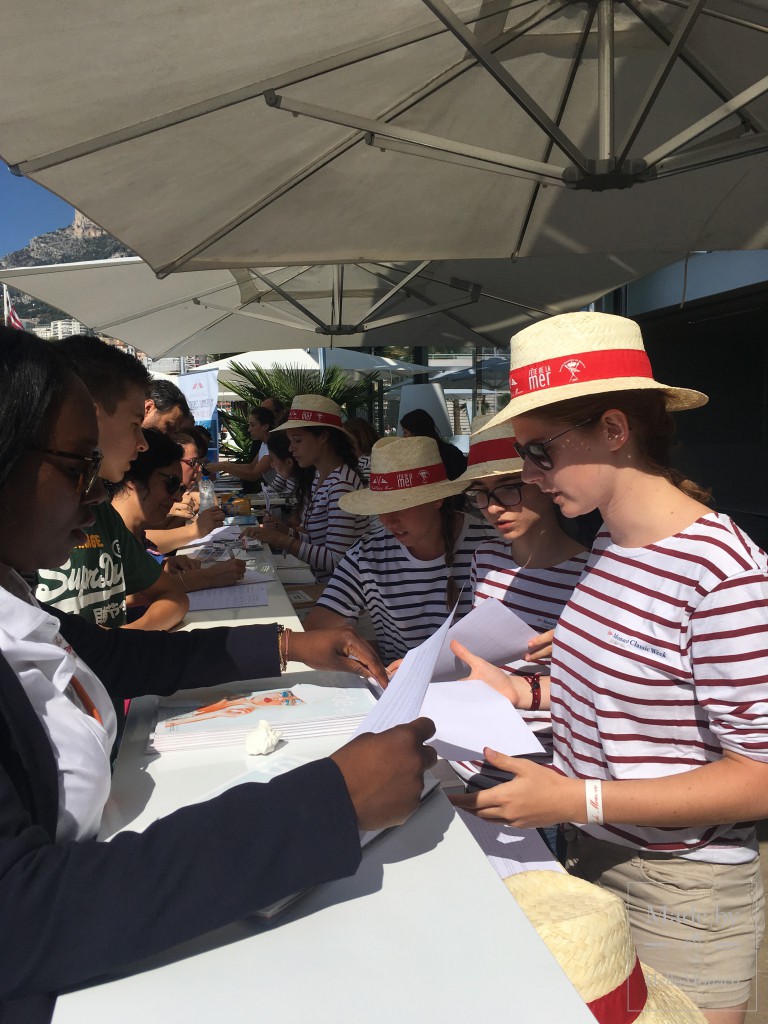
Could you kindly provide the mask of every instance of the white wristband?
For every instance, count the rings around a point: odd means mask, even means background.
[[[602,786],[600,780],[586,779],[585,784],[587,823],[602,825],[603,821]]]

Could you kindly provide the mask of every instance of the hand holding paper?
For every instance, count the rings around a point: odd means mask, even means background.
[[[357,816],[359,827],[363,830],[379,829],[402,823],[419,805],[424,785],[424,772],[435,764],[437,757],[435,751],[425,744],[434,732],[434,724],[425,717],[375,735],[369,734],[357,737],[331,755],[343,775]]]
[[[450,645],[452,651],[459,659],[469,667],[469,673],[466,678],[472,680],[481,680],[485,684],[507,699],[515,708],[528,709],[531,705],[531,690],[529,684],[518,675],[510,674],[487,661],[475,655],[462,644],[455,640]]]
[[[493,766],[516,775],[513,781],[469,794],[453,795],[448,797],[454,806],[472,812],[481,818],[508,823],[519,828],[540,827],[566,821],[585,821],[584,781],[563,776],[550,768],[522,758],[512,758],[486,748],[485,759]]]

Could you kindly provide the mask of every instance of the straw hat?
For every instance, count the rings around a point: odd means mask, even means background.
[[[344,511],[359,515],[375,515],[410,508],[438,499],[459,494],[466,485],[460,480],[449,480],[435,440],[430,437],[385,437],[372,446],[369,487],[344,494],[339,498],[339,504]]]
[[[273,428],[271,432],[314,426],[341,430],[346,436],[351,437],[342,425],[342,411],[339,405],[325,396],[314,394],[300,395],[294,397],[287,420],[282,424]]]
[[[471,435],[467,470],[458,478],[466,487],[474,481],[486,477],[522,474],[523,464],[514,447],[514,433],[508,421],[486,429],[486,425],[492,421],[493,414],[473,418],[471,426]]]
[[[635,1024],[705,1024],[705,1018],[686,995],[662,975],[639,962],[631,934],[626,907],[620,897],[602,888],[563,872],[547,871],[528,871],[506,878],[505,884],[600,1024],[631,1021]]]
[[[623,390],[660,390],[665,394],[667,410],[678,411],[699,407],[708,401],[707,396],[698,391],[669,386],[655,381],[639,327],[633,320],[605,313],[575,312],[556,316],[537,322],[512,337],[510,343],[510,403],[489,422],[494,426],[511,418],[567,399]]]

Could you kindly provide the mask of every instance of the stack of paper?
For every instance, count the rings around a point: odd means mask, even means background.
[[[260,607],[267,606],[269,602],[266,582],[245,582],[226,587],[214,588],[197,591],[189,594],[189,605],[190,611],[214,610],[233,608]]]
[[[462,664],[450,651],[450,642],[457,638],[476,654],[495,664],[506,664],[525,655],[528,640],[536,634],[510,610],[494,599],[488,599],[452,627],[453,611],[434,635],[407,654],[379,700],[358,731],[376,733],[424,715],[435,722],[436,734],[429,742],[440,755],[450,760],[481,760],[486,745],[508,755],[543,753],[543,747],[509,701],[480,680],[457,680]]]
[[[156,727],[149,748],[159,752],[217,746],[244,745],[248,733],[257,727],[259,720],[264,719],[280,732],[283,741],[311,738],[317,736],[347,735],[357,727],[373,704],[373,696],[364,684],[347,687],[316,686],[298,683],[282,689],[267,691],[256,691],[237,696],[230,695],[203,705],[180,704],[172,699],[160,702]]]

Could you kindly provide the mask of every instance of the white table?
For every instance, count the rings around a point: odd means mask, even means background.
[[[402,827],[392,830],[369,847],[356,876],[317,888],[270,926],[247,919],[152,959],[129,973],[64,994],[58,1000],[53,1024],[178,1024],[205,1024],[251,1020],[337,1024],[353,1019],[364,1024],[421,1021],[460,1024],[477,1015],[491,1014],[531,1024],[561,1019],[573,1024],[595,1024],[592,1016],[455,813],[440,790]],[[331,752],[341,741],[338,737],[295,741],[268,758],[248,758],[239,747],[147,755],[147,736],[154,724],[156,698],[133,700],[100,836],[106,839],[125,828],[138,830],[180,806],[204,798],[259,763],[263,778]],[[294,629],[292,607],[279,584],[271,584],[270,608],[191,614],[185,627],[281,619]],[[339,684],[339,674],[328,674],[328,682]]]

